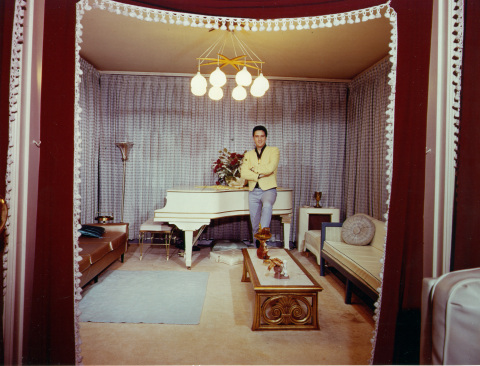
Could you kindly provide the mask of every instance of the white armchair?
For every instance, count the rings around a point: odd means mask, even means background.
[[[422,314],[420,364],[453,364],[476,365],[480,364],[480,353],[479,349],[480,341],[480,268],[450,272],[436,279],[425,278],[423,282],[422,297]]]

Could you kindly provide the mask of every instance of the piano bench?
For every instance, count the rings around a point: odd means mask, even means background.
[[[140,240],[139,239],[140,253],[140,261],[143,257],[143,245],[145,238],[145,233],[150,233],[151,245],[166,245],[166,250],[167,262],[169,258],[169,252],[173,226],[169,225],[164,222],[158,222],[154,221],[154,218],[150,218],[140,226],[139,234]],[[155,244],[153,241],[155,233],[156,234],[164,235],[164,242]]]

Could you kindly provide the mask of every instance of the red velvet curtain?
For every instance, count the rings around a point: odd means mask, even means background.
[[[305,0],[296,2],[291,0],[253,0],[249,1],[235,0],[207,0],[195,2],[188,0],[119,0],[123,3],[135,5],[196,14],[262,19],[285,18],[312,16],[339,13],[383,4],[387,1],[377,0]]]
[[[46,0],[43,67],[41,130],[42,147],[41,152],[36,260],[34,269],[35,287],[30,328],[31,337],[24,346],[25,363],[46,364],[75,364],[73,317],[73,238],[72,227],[73,205],[73,135],[75,2],[71,1]],[[424,184],[425,141],[430,31],[433,0],[393,0],[392,5],[398,13],[398,58],[394,150],[394,171],[387,246],[385,282],[378,336],[374,356],[374,364],[388,364],[393,362],[397,316],[402,309],[419,306],[423,256],[423,224],[422,220]],[[243,1],[230,1],[206,0],[199,2],[168,0],[149,0],[139,1],[123,0],[132,4],[195,13],[256,18],[275,18],[330,14],[382,4],[385,1],[363,0],[328,0],[320,1],[306,0],[299,4],[287,0]],[[3,110],[5,98],[2,94],[1,132],[8,123],[8,113]],[[6,163],[6,150],[2,147],[0,159],[2,174]],[[2,62],[2,93],[8,88]],[[9,59],[4,53],[8,51],[2,47],[2,60]],[[8,5],[14,0],[7,0]]]
[[[73,188],[75,69],[75,37],[76,5],[74,1],[45,0],[45,4],[41,99],[41,137],[37,222],[33,298],[31,306],[31,324],[27,325],[30,331],[28,339],[24,340],[24,360],[26,364],[75,364],[73,261]]]
[[[473,0],[467,0],[464,5],[467,11],[465,19],[462,78],[460,127],[457,163],[455,212],[455,221],[452,257],[452,270],[456,270],[480,267],[480,246],[477,239],[476,230],[480,221],[480,192],[476,184],[480,181],[480,150],[478,146],[478,138],[480,134],[480,124],[478,120],[480,113],[480,105],[476,99],[478,95],[478,85],[480,85],[480,35],[480,25],[478,21],[480,14],[480,2]]]
[[[398,55],[395,118],[393,178],[389,219],[383,291],[380,320],[374,359],[375,364],[398,362],[399,349],[404,348],[405,342],[410,347],[419,348],[419,311],[421,304],[421,291],[423,272],[423,220],[426,126],[428,89],[430,42],[432,18],[432,1],[412,1],[399,0],[391,2],[398,15]],[[416,317],[403,319],[401,315],[415,309]],[[402,330],[396,328],[402,320]],[[412,334],[408,334],[409,330],[416,329]]]

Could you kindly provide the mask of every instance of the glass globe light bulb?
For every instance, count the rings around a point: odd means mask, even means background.
[[[206,86],[204,87],[195,86],[191,88],[192,95],[193,94],[197,96],[202,96],[206,94],[206,90],[207,90]]]
[[[243,86],[239,85],[238,86],[234,88],[232,92],[232,96],[235,100],[239,101],[244,100],[247,96],[247,92],[245,88]]]
[[[211,87],[208,94],[209,96],[212,100],[218,100],[222,99],[223,95],[223,91],[220,87],[214,86],[212,87]]]
[[[191,88],[198,88],[202,89],[207,87],[207,81],[205,77],[200,74],[200,71],[198,71],[196,75],[192,78],[191,83]]]
[[[255,82],[259,83],[260,87],[264,90],[265,93],[269,88],[269,83],[267,79],[263,76],[263,73],[259,73],[261,74],[255,79]]]
[[[224,72],[220,70],[220,69],[217,65],[217,67],[212,73],[209,78],[210,82],[213,86],[220,87],[221,87],[226,84],[226,80],[227,82],[226,76]]]
[[[238,85],[243,86],[249,86],[252,82],[252,77],[250,73],[248,71],[246,66],[244,66],[244,68],[236,74],[236,75],[235,79]]]
[[[260,83],[257,82],[258,78],[253,82],[253,83],[250,89],[250,93],[255,97],[260,97],[264,95],[265,93],[265,91]]]

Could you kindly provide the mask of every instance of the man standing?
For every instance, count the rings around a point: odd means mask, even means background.
[[[277,185],[276,178],[277,168],[279,163],[280,153],[278,147],[271,147],[266,145],[267,131],[264,126],[256,126],[253,130],[253,140],[256,148],[247,152],[244,157],[241,169],[241,177],[248,181],[249,191],[249,207],[253,236],[259,231],[259,223],[262,228],[270,227],[273,206],[276,200],[277,192]],[[258,240],[256,243],[258,248],[259,243]]]

